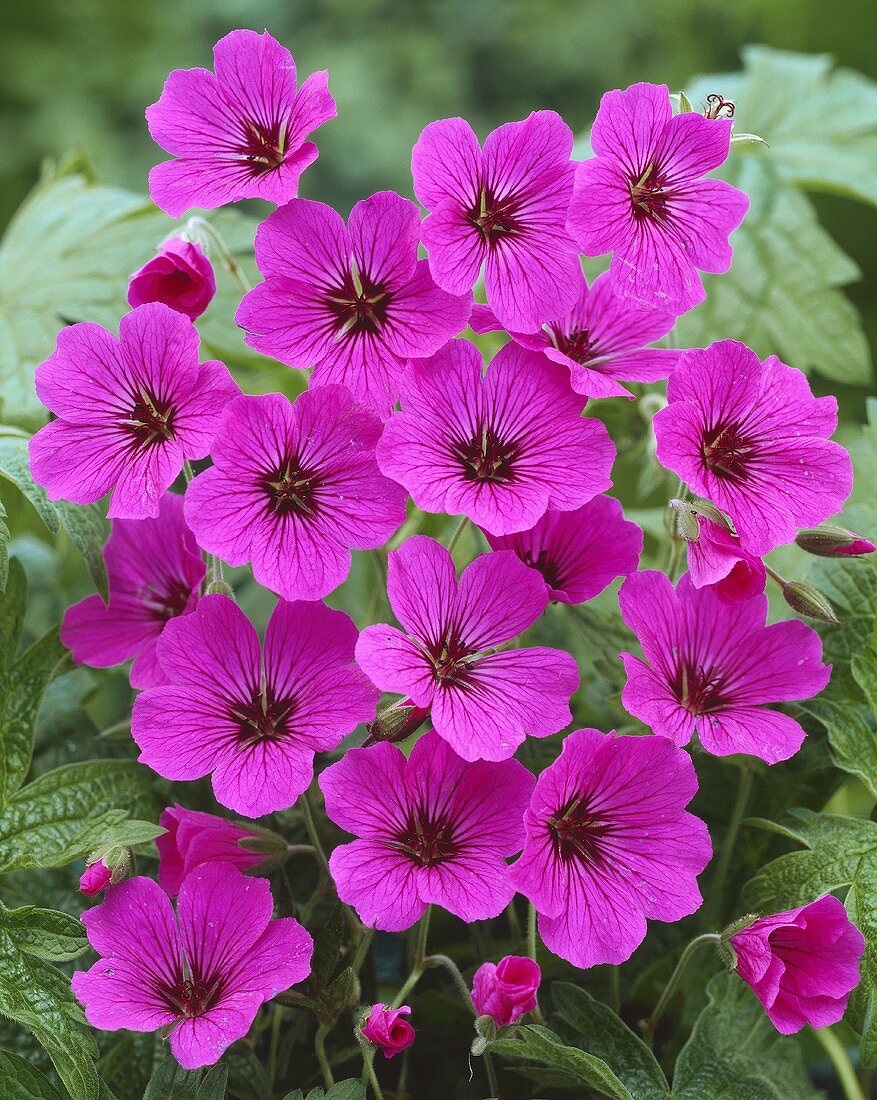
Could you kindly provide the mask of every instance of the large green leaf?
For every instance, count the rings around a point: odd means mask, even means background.
[[[0,1050],[0,1096],[5,1100],[61,1100],[60,1094],[55,1087],[39,1070],[24,1059],[10,1052]]]
[[[226,1094],[228,1071],[225,1066],[216,1066],[210,1069],[187,1071],[180,1067],[167,1049],[157,1063],[142,1100],[223,1100]]]
[[[758,824],[797,842],[805,849],[783,855],[764,866],[747,884],[745,896],[750,905],[764,911],[779,911],[808,903],[822,895],[849,886],[845,904],[850,916],[865,936],[866,947],[861,966],[861,980],[850,1001],[849,1018],[861,1032],[861,1058],[867,1066],[877,1065],[877,915],[877,823],[827,814],[817,814],[804,809],[791,812],[795,822],[787,827],[760,820]]]
[[[366,1087],[362,1081],[352,1079],[336,1083],[327,1093],[321,1086],[309,1091],[306,1096],[300,1089],[287,1094],[284,1100],[366,1100],[367,1096]]]
[[[586,1086],[616,1100],[639,1100],[601,1058],[586,1053],[577,1047],[566,1045],[552,1030],[536,1025],[526,1025],[516,1029],[512,1037],[499,1039],[489,1045],[489,1051],[530,1064],[548,1067],[557,1081],[563,1080],[569,1086]]]
[[[735,975],[723,973],[715,976],[708,985],[709,1003],[698,1019],[688,1041],[678,1057],[674,1071],[672,1097],[676,1100],[791,1100],[818,1100],[819,1095],[809,1083],[801,1058],[801,1049],[795,1041],[778,1034],[751,990]]]
[[[14,938],[19,949],[33,956],[48,962],[67,962],[78,958],[88,950],[88,943],[82,922],[69,914],[29,905],[10,910],[0,904],[0,920],[7,931]]]

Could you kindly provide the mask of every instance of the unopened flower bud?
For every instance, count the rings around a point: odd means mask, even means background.
[[[411,1014],[411,1007],[405,1004],[393,1010],[387,1005],[379,1003],[372,1006],[367,1019],[361,1028],[361,1033],[369,1042],[383,1051],[385,1058],[390,1059],[414,1043],[415,1034],[414,1029],[408,1021],[402,1018]]]
[[[677,499],[670,499],[669,504],[675,515],[677,535],[686,542],[697,542],[700,534],[698,514],[690,502]]]
[[[792,609],[800,614],[821,622],[836,624],[840,621],[836,616],[829,600],[820,590],[811,585],[796,581],[784,583],[782,590],[783,596],[786,602]]]
[[[483,964],[474,975],[472,994],[473,1004],[480,1017],[489,1016],[497,1027],[508,1026],[517,1022],[521,1016],[536,1008],[538,990],[541,979],[541,969],[535,961],[526,956],[506,956],[496,965],[489,962]]]
[[[225,580],[219,578],[209,581],[205,589],[205,595],[217,594],[221,594],[234,599],[234,589]]]
[[[364,747],[380,742],[398,743],[413,735],[428,716],[429,709],[416,706],[411,699],[407,699],[390,706],[377,716],[374,722],[367,726],[368,735],[364,743]]]
[[[155,256],[130,277],[127,300],[132,308],[143,304],[159,302],[195,321],[205,310],[216,293],[216,281],[211,263],[200,246],[186,237],[173,237],[163,243]]]
[[[132,852],[128,846],[117,846],[102,854],[92,853],[85,870],[80,879],[79,890],[88,897],[94,897],[111,885],[115,885],[125,877],[131,862]]]
[[[841,525],[823,524],[816,527],[799,531],[795,541],[800,548],[811,554],[828,557],[841,556],[859,556],[875,552],[877,545]]]

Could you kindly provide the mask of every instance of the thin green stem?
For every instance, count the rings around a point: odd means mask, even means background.
[[[448,552],[452,554],[462,534],[469,522],[468,516],[462,516],[450,539],[447,546]]]
[[[373,1067],[375,1050],[362,1034],[357,1026],[355,1034],[362,1055],[364,1067],[364,1075],[371,1086],[376,1100],[384,1100],[382,1090]]]
[[[192,481],[195,475],[190,462],[188,459],[184,459],[183,464],[183,471],[187,484]]]
[[[527,954],[533,961],[537,961],[537,916],[535,908],[532,902],[528,902],[527,932]]]
[[[396,995],[390,1007],[395,1009],[401,1006],[408,994],[416,985],[423,973],[426,954],[426,948],[431,912],[431,906],[427,906],[418,926],[412,970]]]
[[[270,1084],[273,1087],[276,1077],[276,1068],[278,1048],[280,1032],[283,1016],[283,1009],[278,1003],[273,1007],[270,1042],[268,1057],[267,1073]]]
[[[786,579],[777,571],[765,562],[764,563],[764,567],[767,574],[773,580],[782,588],[785,588],[788,583]]]
[[[717,945],[722,941],[718,933],[705,933],[695,938],[685,947],[667,984],[651,1016],[644,1026],[644,1030],[649,1038],[653,1036],[659,1021],[677,988],[690,959],[699,948],[709,943]]]
[[[352,964],[353,971],[358,975],[361,970],[374,937],[375,931],[373,928],[364,928],[356,949]]]
[[[495,1098],[499,1100],[500,1095],[498,1081],[492,1056],[489,1052],[485,1051],[483,1059],[488,1079],[491,1098]]]
[[[112,724],[101,731],[97,736],[101,739],[111,739],[122,733],[129,733],[131,726],[131,717]]]
[[[523,938],[523,933],[515,904],[515,898],[509,904],[506,911],[510,933],[512,940],[517,943]]]
[[[332,881],[327,857],[317,831],[316,824],[308,798],[309,792],[305,791],[298,800],[297,806],[302,815],[306,831],[313,847],[321,872],[321,887]],[[343,903],[343,908],[348,925],[356,933],[361,932],[362,926],[355,914],[347,905]]]
[[[209,221],[203,218],[196,216],[189,219],[188,225],[196,230],[203,231],[212,241],[222,259],[224,265],[229,272],[236,280],[245,294],[253,288],[222,236]]]
[[[620,980],[619,968],[617,965],[610,968],[610,997],[613,1010],[618,1014],[621,1005]]]
[[[685,544],[679,533],[677,519],[674,511],[669,525],[670,537],[670,550],[667,563],[667,573],[671,581],[675,580],[675,573],[678,566],[682,551]],[[688,493],[688,488],[683,479],[679,479],[674,500],[686,501]]]
[[[716,924],[721,922],[723,897],[733,854],[739,832],[751,795],[754,777],[753,772],[747,767],[741,767],[736,796],[726,831],[719,850],[716,868],[711,887],[710,900],[703,916],[704,922]]]
[[[325,1048],[325,1039],[331,1029],[328,1025],[321,1023],[317,1030],[315,1040],[315,1052],[319,1064],[326,1088],[329,1089],[334,1086],[334,1079]]]
[[[814,1029],[814,1033],[831,1061],[835,1070],[846,1100],[866,1100],[866,1095],[860,1085],[848,1054],[838,1037],[830,1027]]]
[[[442,954],[433,954],[426,957],[424,961],[425,968],[429,969],[441,966],[449,972],[466,1005],[476,1014],[470,991],[460,970],[449,956]]]

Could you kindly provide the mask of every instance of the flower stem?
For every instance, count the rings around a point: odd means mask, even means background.
[[[788,582],[786,580],[781,574],[765,562],[763,562],[766,573],[782,588],[785,588]]]
[[[719,933],[705,933],[695,938],[685,947],[669,980],[651,1016],[645,1024],[644,1029],[649,1039],[654,1034],[658,1023],[677,988],[688,963],[693,955],[700,947],[710,943],[717,945],[722,941]]]
[[[374,937],[375,929],[366,927],[363,931],[358,943],[352,964],[352,968],[355,974],[359,975]]]
[[[188,226],[197,231],[201,231],[209,237],[215,246],[227,270],[238,283],[244,293],[249,292],[252,288],[246,276],[240,267],[224,239],[215,227],[204,218],[196,216],[189,219]]]
[[[449,972],[466,1005],[475,1013],[474,1007],[469,989],[459,969],[449,956],[442,954],[428,955],[424,960],[425,968],[443,967]]]
[[[500,1096],[498,1082],[492,1056],[487,1050],[483,1055],[483,1059],[488,1079],[491,1099],[495,1098],[499,1100]]]
[[[715,874],[711,886],[711,896],[703,915],[704,921],[709,924],[719,923],[721,919],[723,896],[734,850],[739,830],[747,808],[753,785],[753,772],[747,767],[742,766],[735,800],[725,835],[720,846]]]
[[[462,516],[451,537],[447,546],[448,552],[452,554],[464,530],[469,522],[468,516]]]
[[[535,908],[532,902],[528,902],[528,908],[527,931],[527,954],[533,961],[537,961],[537,916]]]
[[[188,459],[184,459],[183,464],[183,472],[187,484],[192,481],[195,475],[190,462]]]
[[[317,1030],[315,1040],[315,1051],[316,1055],[327,1090],[332,1088],[335,1082],[325,1049],[325,1037],[331,1030],[328,1025],[321,1023]]]
[[[333,882],[327,856],[320,840],[312,810],[308,798],[308,792],[306,791],[298,798],[297,807],[301,812],[306,831],[313,847],[321,872],[321,886]],[[355,914],[345,903],[343,908],[347,922],[351,930],[358,933],[362,931],[362,926]]]
[[[398,992],[390,1007],[395,1009],[401,1006],[409,992],[414,988],[422,975],[425,967],[426,948],[431,912],[431,905],[427,907],[419,923],[412,969],[408,977]]]
[[[846,1100],[865,1100],[865,1095],[861,1088],[846,1050],[830,1026],[819,1029],[814,1029],[814,1033],[831,1061],[833,1065]]]
[[[383,1093],[375,1072],[373,1064],[375,1051],[368,1042],[357,1027],[355,1034],[362,1056],[364,1065],[365,1075],[371,1086],[376,1100],[384,1100]]]

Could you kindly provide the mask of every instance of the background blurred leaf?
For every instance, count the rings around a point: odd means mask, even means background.
[[[61,1100],[61,1096],[53,1084],[36,1068],[24,1059],[7,1051],[0,1050],[0,1095],[5,1100]]]

